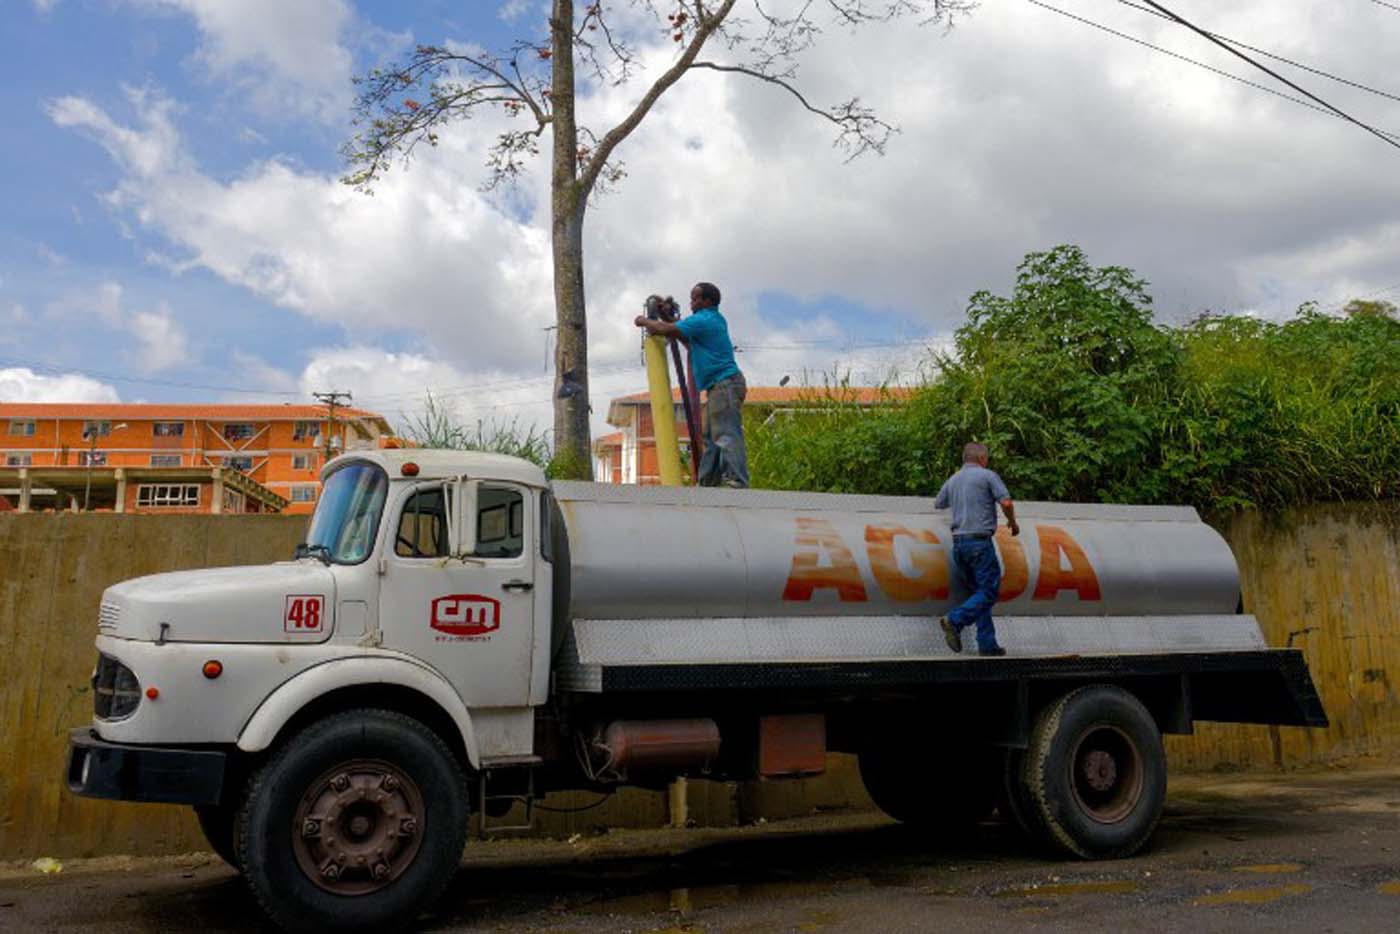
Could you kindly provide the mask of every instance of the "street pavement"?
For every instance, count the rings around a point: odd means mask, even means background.
[[[1131,860],[1091,863],[1058,860],[1027,848],[1006,825],[990,821],[964,840],[932,840],[871,814],[828,814],[744,828],[615,832],[567,841],[473,841],[447,898],[417,926],[433,932],[590,932],[781,934],[785,932],[852,932],[1058,930],[1363,932],[1400,930],[1400,766],[1373,766],[1289,774],[1173,777],[1165,816],[1148,850]],[[66,932],[251,932],[267,930],[238,876],[206,855],[163,859],[69,862],[60,874],[44,875],[23,864],[0,869],[0,930]]]

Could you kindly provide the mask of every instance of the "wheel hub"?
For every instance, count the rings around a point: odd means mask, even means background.
[[[1099,792],[1103,792],[1111,789],[1117,778],[1117,765],[1112,755],[1105,750],[1097,749],[1088,753],[1084,759],[1084,773],[1090,787]]]
[[[1131,738],[1117,726],[1101,724],[1086,729],[1075,742],[1070,760],[1070,784],[1076,803],[1092,819],[1100,823],[1110,824],[1122,821],[1134,811],[1143,795],[1145,770],[1141,753]]]
[[[354,760],[339,764],[310,783],[297,810],[293,824],[293,850],[299,866],[320,888],[338,895],[368,894],[392,882],[406,871],[418,853],[425,814],[422,794],[414,781],[392,764],[379,760]]]

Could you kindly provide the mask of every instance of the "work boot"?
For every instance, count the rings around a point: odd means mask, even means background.
[[[990,648],[979,648],[978,654],[982,657],[1002,657],[1007,655],[1005,648],[998,645]]]
[[[946,616],[941,616],[938,621],[945,637],[945,640],[949,648],[955,653],[961,653],[963,649],[962,641],[958,628],[954,626]]]

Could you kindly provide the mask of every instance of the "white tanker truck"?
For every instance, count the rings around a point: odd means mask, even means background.
[[[822,772],[828,751],[854,752],[871,798],[892,817],[927,831],[930,841],[997,808],[1033,838],[1081,858],[1121,858],[1141,848],[1160,816],[1167,782],[1161,733],[1189,733],[1195,720],[1319,726],[1327,722],[1300,652],[1267,648],[1255,619],[1241,612],[1238,570],[1227,544],[1189,508],[1019,503],[1022,535],[996,538],[1004,573],[997,623],[1005,659],[950,654],[933,619],[963,594],[950,568],[948,519],[928,499],[549,482],[535,466],[509,457],[450,451],[388,450],[342,456],[325,466],[323,493],[296,559],[268,566],[167,573],[123,582],[104,592],[98,622],[94,722],[71,733],[66,782],[80,796],[192,805],[213,849],[244,874],[265,910],[286,929],[367,930],[406,924],[450,882],[476,810],[487,828],[513,804],[559,789],[662,787],[679,776],[773,780]]]

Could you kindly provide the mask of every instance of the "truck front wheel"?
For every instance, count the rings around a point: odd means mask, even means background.
[[[238,816],[235,808],[224,805],[202,805],[193,808],[197,820],[201,830],[212,851],[233,868],[239,869],[235,828]]]
[[[1023,766],[1025,801],[1031,811],[1029,822],[1043,840],[1074,855],[1091,859],[1123,858],[1134,853],[1148,840],[1160,817],[1166,792],[1166,763],[1160,733],[1150,713],[1135,696],[1116,686],[1097,685],[1081,688],[1064,695],[1041,712],[1032,731]]]
[[[260,905],[279,925],[289,930],[380,930],[404,927],[443,892],[456,870],[466,841],[469,814],[464,773],[443,740],[422,724],[397,712],[362,708],[333,715],[292,736],[250,782],[239,818],[241,867]]]

